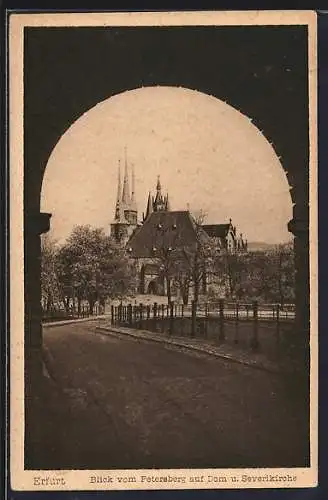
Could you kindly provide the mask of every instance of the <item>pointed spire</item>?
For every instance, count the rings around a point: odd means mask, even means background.
[[[131,209],[135,211],[137,211],[137,208],[135,194],[135,177],[134,164],[132,164],[131,168],[132,172],[131,177],[132,175],[132,184],[131,201]]]
[[[123,185],[122,202],[124,210],[128,209],[131,202],[130,196],[129,185],[128,173],[127,160],[126,147],[125,150],[125,161],[124,176]]]
[[[145,219],[146,220],[153,211],[153,202],[151,197],[151,193],[149,192],[147,204]]]
[[[156,189],[159,194],[161,193],[161,186],[160,179],[160,175],[158,175],[157,178],[157,184]]]
[[[166,197],[166,201],[165,205],[166,207],[166,211],[170,211],[171,210],[170,207],[169,197],[167,193]]]
[[[121,200],[122,189],[121,182],[121,169],[120,160],[118,160],[118,176],[117,193],[117,200]]]
[[[120,159],[118,162],[118,173],[117,192],[116,202],[115,211],[115,219],[120,220],[121,216],[121,197],[122,191],[121,180],[121,176]]]

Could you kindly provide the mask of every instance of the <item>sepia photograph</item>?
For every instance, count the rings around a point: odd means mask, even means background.
[[[9,19],[10,209],[11,487],[18,490],[81,490],[267,488],[311,487],[317,484],[317,247],[316,14],[310,11],[199,12],[11,14]]]

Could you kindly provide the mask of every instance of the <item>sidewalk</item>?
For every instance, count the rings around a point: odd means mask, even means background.
[[[203,354],[208,355],[249,366],[253,368],[264,370],[271,373],[282,374],[295,372],[295,368],[286,363],[270,361],[262,352],[254,352],[238,349],[238,346],[233,346],[226,343],[217,344],[213,341],[202,338],[191,338],[174,335],[172,336],[162,333],[155,333],[145,330],[140,330],[129,328],[109,325],[97,326],[96,331],[101,334],[119,334],[150,342],[155,342],[169,345],[182,350],[191,350]]]
[[[104,314],[102,315],[94,316],[90,316],[83,318],[68,319],[56,321],[46,322],[42,323],[42,327],[44,328],[48,328],[58,326],[62,326],[77,323],[87,322],[88,321],[105,320],[109,318],[109,314]]]

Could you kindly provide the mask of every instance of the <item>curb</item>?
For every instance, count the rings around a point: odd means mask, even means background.
[[[46,323],[42,323],[42,328],[49,328],[57,326],[62,326],[76,323],[80,323],[90,321],[94,321],[104,319],[108,319],[109,315],[101,315],[99,316],[95,316],[91,317],[83,318],[68,320],[57,321]]]
[[[181,349],[185,349],[198,352],[228,361],[240,364],[276,375],[282,375],[285,373],[273,367],[269,367],[262,364],[258,364],[241,359],[228,354],[220,353],[211,349],[201,346],[196,346],[165,338],[160,338],[148,337],[147,333],[138,334],[125,330],[111,327],[97,326],[96,331],[103,332],[108,335],[117,333],[141,340],[163,344],[167,344]]]

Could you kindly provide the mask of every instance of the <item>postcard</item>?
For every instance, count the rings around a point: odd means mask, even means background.
[[[34,491],[283,488],[313,487],[317,485],[318,340],[317,249],[317,115],[316,13],[311,11],[48,13],[10,13],[9,23],[10,328],[10,464],[12,489]]]

